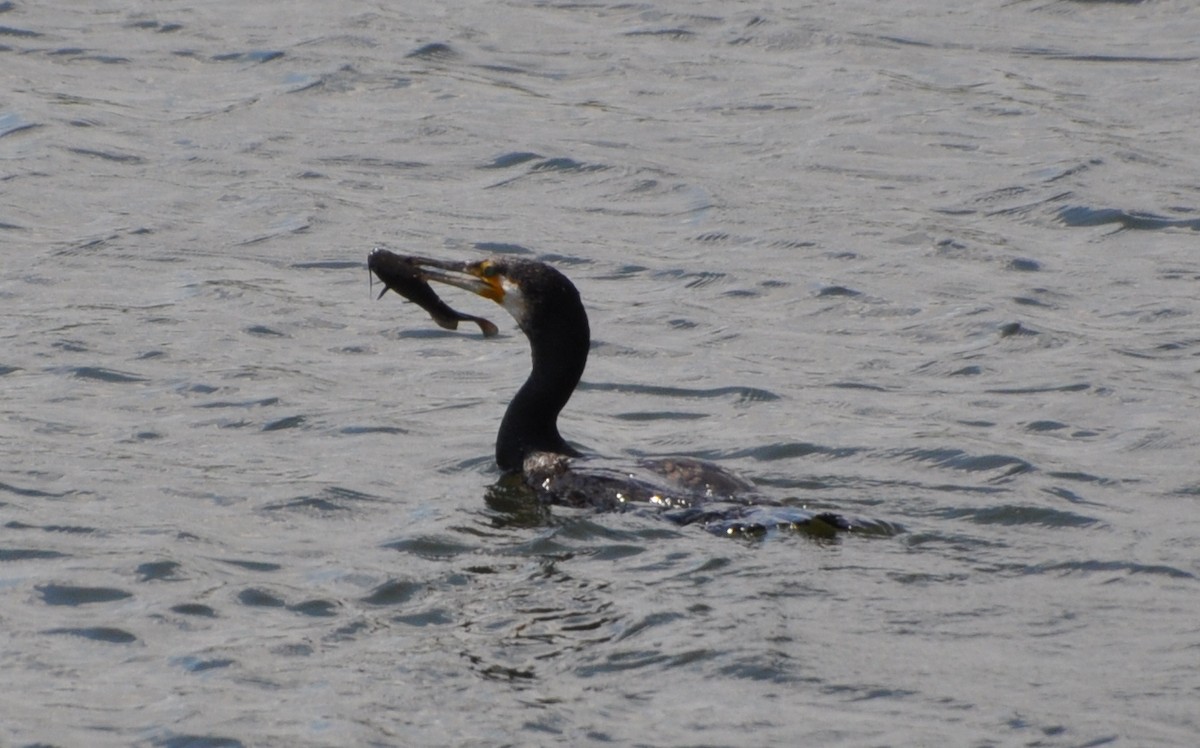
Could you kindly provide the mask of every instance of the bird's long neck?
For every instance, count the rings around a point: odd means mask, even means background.
[[[531,343],[532,367],[530,375],[510,403],[501,424],[496,443],[496,460],[500,468],[507,472],[521,471],[526,455],[540,451],[571,455],[579,454],[560,436],[557,426],[557,416],[570,398],[584,371],[590,343],[587,316],[580,303],[578,309],[558,310],[555,319],[541,322],[540,326],[524,330]]]

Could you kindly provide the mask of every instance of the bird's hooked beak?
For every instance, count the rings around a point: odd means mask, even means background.
[[[467,263],[448,261],[422,257],[411,256],[406,258],[410,263],[418,268],[422,279],[450,285],[492,300],[500,304],[504,303],[505,293],[501,275],[493,262],[489,260]]]

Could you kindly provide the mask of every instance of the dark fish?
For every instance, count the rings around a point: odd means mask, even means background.
[[[456,330],[460,321],[471,321],[476,323],[485,337],[495,336],[498,332],[497,326],[487,319],[462,313],[452,308],[440,299],[427,281],[427,276],[416,262],[422,259],[399,255],[382,249],[375,249],[368,256],[368,269],[386,285],[377,298],[382,297],[389,289],[424,309],[439,326],[445,329]]]

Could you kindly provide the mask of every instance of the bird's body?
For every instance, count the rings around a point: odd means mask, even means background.
[[[705,461],[688,458],[643,459],[633,470],[598,464],[583,467],[575,464],[581,454],[564,440],[557,427],[558,416],[578,385],[587,361],[590,344],[589,321],[577,288],[566,276],[546,263],[518,258],[494,258],[472,263],[455,263],[427,258],[403,256],[378,248],[369,255],[368,268],[390,287],[408,290],[431,281],[452,285],[496,301],[511,314],[531,344],[532,372],[506,408],[496,440],[496,463],[507,474],[521,474],[524,483],[544,502],[610,509],[650,505],[684,523],[723,521],[718,527],[745,529],[747,522],[761,527],[760,509],[766,507],[792,510],[767,522],[771,525],[813,526],[818,534],[851,527],[839,514],[814,514],[798,508],[785,507],[759,496],[750,482]],[[445,317],[478,320],[423,297],[421,306]],[[397,271],[410,274],[408,278],[396,278]]]

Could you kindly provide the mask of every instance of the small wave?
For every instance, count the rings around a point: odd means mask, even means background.
[[[283,599],[267,591],[257,588],[248,588],[239,593],[237,597],[238,602],[249,607],[284,607],[285,603]]]
[[[58,628],[47,630],[47,634],[80,636],[95,641],[110,643],[131,643],[137,640],[136,636],[122,629],[113,627],[84,627],[80,628]]]
[[[156,748],[245,748],[245,743],[238,739],[217,734],[204,734],[178,733],[168,730],[159,735],[155,735],[152,745]]]
[[[272,572],[282,570],[282,565],[270,562],[263,562],[235,559],[221,559],[224,563],[251,571],[260,572]]]
[[[117,588],[101,587],[91,587],[55,584],[47,584],[36,587],[45,604],[59,606],[76,606],[116,601],[132,597],[131,593]]]
[[[764,389],[749,387],[730,386],[706,389],[698,389],[656,385],[605,383],[581,383],[580,389],[608,392],[629,393],[660,397],[695,398],[705,399],[726,397],[735,394],[740,402],[767,402],[779,400],[781,396]]]
[[[307,417],[302,415],[294,415],[275,420],[262,426],[262,431],[266,432],[296,428],[303,426],[307,420]]]
[[[1027,258],[1011,258],[1004,268],[1017,272],[1039,272],[1042,268],[1041,264],[1035,260]]]
[[[10,521],[4,525],[5,528],[12,529],[40,529],[46,532],[74,534],[90,534],[100,532],[96,528],[84,526],[62,525],[32,525],[16,521]]]
[[[417,59],[446,61],[455,59],[459,57],[459,53],[448,44],[441,42],[433,42],[424,45],[406,54],[405,57],[409,59]]]
[[[1176,219],[1149,213],[1108,208],[1098,209],[1085,206],[1068,206],[1060,209],[1057,213],[1059,221],[1070,227],[1093,227],[1108,224],[1116,224],[1122,229],[1147,230],[1158,230],[1170,228],[1182,228],[1200,231],[1200,218]]]
[[[566,157],[558,157],[546,159],[534,165],[529,169],[531,173],[551,171],[564,172],[576,172],[597,171],[609,168],[601,164],[590,164]]]
[[[290,267],[296,269],[327,269],[332,270],[355,269],[363,269],[363,262],[356,260],[325,260],[323,261],[315,261],[292,263]]]
[[[840,297],[854,297],[863,296],[862,292],[850,288],[845,286],[835,285],[822,287],[817,293],[817,298]]]
[[[245,328],[245,332],[252,335],[267,337],[289,337],[287,334],[263,325],[255,325]]]
[[[128,28],[143,30],[151,30],[160,33],[171,33],[179,30],[183,28],[182,24],[176,23],[164,23],[154,20],[139,20],[126,24]]]
[[[351,489],[334,486],[324,488],[318,495],[302,495],[286,501],[273,503],[262,507],[267,511],[273,511],[295,509],[315,510],[321,512],[329,512],[348,511],[353,503],[372,502],[379,501],[378,497]]]
[[[446,538],[428,535],[423,535],[415,537],[398,539],[384,544],[383,547],[410,554],[428,560],[445,560],[459,556],[474,553],[478,549],[474,546],[465,544]]]
[[[913,449],[901,450],[895,454],[902,459],[929,462],[938,466],[970,472],[980,472],[998,470],[1005,470],[1006,476],[1035,471],[1034,465],[1017,457],[1000,454],[972,455],[960,449],[944,448],[946,449]]]
[[[170,610],[175,613],[182,615],[196,616],[208,618],[216,618],[217,614],[214,609],[206,605],[195,603],[183,603],[171,607]]]
[[[1053,478],[1105,485],[1115,482],[1111,479],[1102,477],[1083,472],[1075,471],[1053,471],[1046,474]]]
[[[1125,572],[1131,575],[1138,574],[1149,574],[1166,576],[1172,578],[1195,579],[1196,575],[1188,571],[1165,565],[1150,565],[1124,561],[1109,561],[1087,560],[1085,561],[1073,561],[1038,565],[1030,568],[1030,573],[1061,572],[1065,574],[1080,572],[1084,573],[1103,572]]]
[[[379,426],[348,426],[341,429],[341,434],[352,435],[382,434],[401,435],[409,433],[408,430],[399,427]]]
[[[687,39],[695,36],[695,32],[681,28],[665,28],[661,29],[635,30],[624,33],[624,35],[630,37],[646,36],[657,37],[664,37],[678,40],[683,39]]]
[[[347,155],[320,158],[320,162],[324,164],[353,167],[357,167],[365,173],[373,173],[383,171],[404,171],[422,168],[429,166],[425,162],[388,159],[366,156]]]
[[[843,381],[830,383],[828,386],[832,388],[842,389],[861,390],[880,392],[885,392],[889,391],[887,388],[876,385],[857,382]]]
[[[338,603],[332,601],[321,599],[313,599],[294,604],[288,605],[287,609],[292,612],[311,617],[332,617],[337,615]]]
[[[218,62],[235,62],[264,63],[278,59],[284,56],[284,52],[276,50],[252,50],[249,51],[226,53],[213,56],[211,59]]]
[[[360,599],[364,604],[376,606],[390,606],[402,604],[408,602],[422,590],[424,584],[404,579],[392,579],[374,588],[369,595]]]
[[[226,658],[214,659],[202,659],[192,656],[183,656],[170,659],[170,664],[179,666],[192,673],[202,672],[207,670],[227,667],[234,664],[234,660]]]
[[[1058,392],[1077,392],[1089,390],[1092,385],[1088,383],[1073,383],[1075,384],[1057,385],[1053,385],[1038,387],[1012,388],[997,388],[985,390],[988,394],[1036,394]]]
[[[38,489],[24,488],[0,482],[0,492],[7,492],[19,496],[34,498],[62,498],[66,496],[66,493],[47,492]],[[8,526],[13,526],[11,522]]]
[[[134,374],[122,372],[98,366],[80,366],[69,370],[73,377],[83,379],[89,379],[113,383],[136,383],[149,381],[145,378]]]
[[[699,288],[714,283],[722,281],[728,276],[724,273],[716,272],[695,272],[691,273],[685,273],[681,276],[689,279],[684,287],[688,288]]]
[[[260,399],[241,401],[217,401],[195,405],[194,407],[204,409],[227,408],[241,408],[262,407],[271,406],[279,403],[280,399],[277,397],[268,397]]]
[[[733,452],[722,457],[730,459],[739,459],[747,457],[760,461],[770,461],[787,460],[814,455],[838,459],[849,457],[863,451],[860,447],[834,447],[806,442],[776,442]]]
[[[322,513],[348,511],[349,508],[338,504],[322,497],[306,496],[291,500],[267,505],[262,508],[266,511],[295,510],[311,510]]]
[[[156,581],[172,581],[180,579],[178,572],[181,566],[178,562],[170,561],[159,561],[157,562],[148,562],[141,564],[137,567],[136,572],[141,582]]]
[[[480,167],[486,169],[500,169],[507,168],[525,163],[529,161],[542,158],[539,154],[531,152],[509,152],[496,157],[493,161]]]
[[[614,414],[616,419],[637,422],[666,420],[671,421],[700,420],[709,417],[705,414],[675,411],[637,411]]]
[[[64,558],[69,555],[56,551],[37,549],[7,548],[0,548],[0,563],[7,562],[29,560],[38,560],[60,558]]]
[[[941,512],[942,516],[952,519],[965,519],[982,525],[1035,525],[1049,527],[1087,527],[1100,523],[1097,519],[1071,512],[1045,507],[1006,504],[997,506],[951,508]]]
[[[475,249],[492,254],[509,255],[530,255],[534,254],[532,250],[519,244],[499,242],[478,242],[473,245]]]
[[[1058,60],[1084,62],[1111,63],[1125,64],[1132,63],[1162,64],[1167,63],[1189,63],[1199,59],[1193,56],[1164,57],[1160,56],[1114,55],[1090,54],[1077,54],[1049,48],[1031,47],[1018,47],[1013,50],[1014,54],[1033,57],[1043,57]],[[1104,0],[1111,3],[1134,4],[1141,0]]]
[[[0,138],[24,130],[36,128],[41,125],[24,119],[20,114],[14,112],[0,113]]]
[[[73,147],[66,150],[78,155],[87,156],[117,163],[132,164],[142,164],[146,163],[146,159],[132,154],[123,154],[106,151]]]
[[[5,36],[21,38],[38,38],[44,35],[40,32],[8,26],[0,26],[0,36]]]

